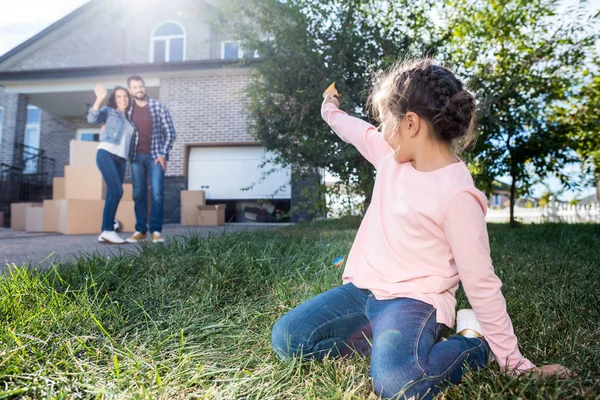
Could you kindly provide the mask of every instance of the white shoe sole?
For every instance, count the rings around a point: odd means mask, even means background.
[[[124,244],[128,243],[126,241],[120,242],[114,242],[107,240],[103,238],[99,238],[98,242],[101,244],[114,245]]]

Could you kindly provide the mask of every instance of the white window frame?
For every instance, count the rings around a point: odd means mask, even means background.
[[[228,44],[236,44],[238,47],[238,54],[237,59],[241,59],[243,58],[244,50],[242,46],[240,41],[228,40],[226,40],[221,42],[221,59],[225,59],[225,45]],[[253,58],[259,58],[258,50],[254,50]]]
[[[82,128],[76,130],[76,140],[82,140],[81,138],[84,133],[87,134],[99,134],[103,131],[102,130],[101,128],[92,128],[88,129]]]
[[[37,135],[38,139],[37,146],[31,146],[40,150],[41,134],[41,127],[43,112],[39,107],[28,105],[26,110],[37,109],[40,111],[40,118],[39,122],[33,123],[26,123],[25,132],[25,136],[27,133],[30,129],[37,129]],[[29,174],[27,173],[36,174],[38,171],[38,164],[35,165],[35,170],[28,170],[26,165],[23,173]],[[26,137],[23,137],[23,142],[26,146]]]
[[[150,43],[150,57],[149,62],[154,64],[154,46],[156,41],[165,41],[165,62],[170,62],[170,43],[172,39],[183,39],[183,57],[182,61],[186,61],[186,37],[187,37],[185,29],[182,24],[176,21],[172,20],[163,21],[154,27],[151,32]],[[167,23],[173,23],[177,25],[182,29],[183,33],[182,35],[175,35],[155,37],[155,34],[158,28]]]
[[[497,207],[500,206],[500,195],[496,194],[493,194],[493,206]]]

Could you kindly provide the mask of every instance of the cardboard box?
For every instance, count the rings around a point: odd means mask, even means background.
[[[45,200],[43,203],[44,212],[43,215],[43,232],[59,232],[59,227],[61,206],[60,200]]]
[[[60,208],[59,232],[66,235],[75,234],[99,234],[102,227],[102,219],[105,200],[78,200],[68,199],[66,200],[59,200]]]
[[[55,177],[53,179],[52,192],[53,190],[52,199],[54,200],[58,200],[65,199],[65,178],[59,177]]]
[[[71,140],[70,145],[70,152],[69,165],[74,166],[96,166],[96,157],[98,142],[85,141]]]
[[[95,165],[91,166],[65,166],[65,199],[70,200],[101,200],[105,199],[106,191],[106,187],[101,174],[97,167]]]
[[[27,232],[43,232],[44,218],[44,210],[43,206],[38,206],[36,207],[30,207],[26,209],[25,230]]]
[[[134,204],[135,204],[133,200],[127,201],[121,200],[118,207],[116,215],[116,219],[121,225],[121,232],[135,232],[136,217],[135,216]]]
[[[31,207],[40,207],[44,204],[40,203],[11,203],[11,229],[15,230],[24,231],[26,226],[26,210]]]
[[[197,206],[198,214],[199,225],[204,226],[211,226],[224,225],[225,221],[225,214],[226,204],[215,204],[213,205],[201,205]]]
[[[132,201],[134,200],[133,195],[133,185],[129,183],[124,183],[123,186],[123,196],[121,199],[121,201]]]
[[[199,225],[199,217],[198,210],[197,206],[201,205],[205,205],[205,192],[201,190],[195,191],[180,191],[181,207],[181,225],[188,226],[193,225]]]

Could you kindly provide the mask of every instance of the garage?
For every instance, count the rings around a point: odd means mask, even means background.
[[[238,222],[253,220],[254,216],[248,210],[262,207],[268,209],[270,213],[275,209],[289,211],[291,195],[291,187],[290,183],[291,169],[277,166],[270,162],[265,163],[266,160],[272,159],[262,146],[208,146],[190,148],[188,163],[188,190],[201,190],[205,191],[207,203],[228,203],[227,212],[229,219]],[[262,200],[269,200],[265,204]]]

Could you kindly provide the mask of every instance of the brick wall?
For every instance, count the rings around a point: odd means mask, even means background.
[[[161,80],[160,93],[160,100],[166,104],[171,113],[177,134],[177,138],[170,155],[170,161],[166,175],[179,176],[184,175],[183,167],[184,163],[184,144],[189,143],[218,142],[233,142],[254,141],[247,133],[248,122],[244,112],[241,92],[251,79],[249,74],[239,75],[212,76],[197,78],[170,78]]]
[[[186,36],[186,60],[200,60],[220,57],[220,45],[215,32],[210,23],[215,20],[211,12],[212,8],[197,0],[173,0],[167,1],[149,0],[140,7],[135,2],[112,0],[107,0],[102,7],[91,8],[84,14],[66,24],[15,56],[14,61],[9,63],[3,70],[12,71],[101,66],[134,63],[148,63],[150,56],[151,34],[154,29],[163,22],[172,21],[178,22],[183,26]],[[117,4],[110,6],[111,1]]]
[[[67,118],[59,117],[44,111],[42,114],[40,140],[40,148],[45,151],[46,156],[55,159],[54,176],[60,177],[64,176],[64,166],[69,164],[69,142],[76,137],[76,130],[82,128],[89,128],[90,126],[84,118]]]
[[[14,165],[16,161],[22,161],[14,159],[21,156],[15,153],[15,142],[22,143],[24,138],[27,114],[27,97],[20,94],[5,93],[4,89],[0,87],[0,105],[3,109],[2,136],[0,146],[0,163]]]
[[[215,37],[213,30],[205,20],[211,20],[210,9],[200,1],[178,0],[174,0],[167,2],[153,3],[153,6],[144,9],[144,18],[140,19],[138,12],[131,12],[127,18],[126,23],[129,28],[127,35],[127,63],[148,63],[150,58],[151,35],[154,29],[164,22],[177,22],[183,27],[186,37],[186,60],[201,60],[213,58],[213,52]]]
[[[126,28],[123,16],[113,12],[96,12],[94,8],[87,15],[72,21],[40,40],[39,47],[33,52],[22,51],[22,55],[15,55],[16,59],[21,56],[21,60],[7,68],[8,71],[82,67],[121,64],[125,63],[126,47],[123,40],[126,34]]]

